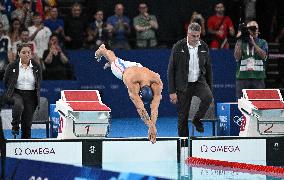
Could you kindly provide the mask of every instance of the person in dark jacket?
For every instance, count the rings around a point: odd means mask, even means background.
[[[204,128],[202,122],[200,121],[204,116],[208,109],[213,99],[212,91],[212,77],[211,60],[209,54],[209,50],[207,45],[204,41],[200,40],[201,26],[197,23],[191,23],[188,27],[187,37],[179,41],[174,45],[172,49],[168,67],[168,77],[170,100],[172,104],[177,104],[178,114],[178,133],[180,137],[188,137],[189,130],[188,129],[188,121],[189,113],[192,97],[195,96],[199,97],[201,101],[199,108],[194,117],[192,122],[195,126],[197,131],[204,132]]]
[[[39,103],[40,95],[40,86],[42,77],[40,65],[35,62],[31,57],[32,55],[32,51],[30,45],[24,43],[19,46],[17,51],[18,57],[15,61],[9,64],[6,69],[4,76],[5,94],[5,98],[6,102],[13,105],[12,110],[12,135],[18,135],[20,127],[19,126],[21,123],[21,138],[26,139],[31,138],[31,132],[32,120],[33,114],[36,108]]]

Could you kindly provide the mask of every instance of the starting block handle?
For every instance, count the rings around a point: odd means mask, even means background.
[[[60,110],[57,111],[65,117],[66,117],[68,116],[64,114],[66,113],[64,113]]]
[[[248,115],[251,115],[251,113],[250,113],[243,108],[240,108],[240,110],[244,113]]]

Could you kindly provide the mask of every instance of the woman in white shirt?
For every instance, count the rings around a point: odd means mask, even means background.
[[[6,102],[13,105],[12,112],[12,135],[19,135],[20,123],[21,125],[21,138],[26,139],[31,138],[31,132],[32,120],[33,114],[36,108],[39,103],[40,95],[40,85],[42,77],[41,70],[40,66],[31,58],[32,54],[32,50],[29,44],[21,44],[18,48],[18,59],[8,65],[4,77],[4,82],[6,90],[5,93],[5,98]]]

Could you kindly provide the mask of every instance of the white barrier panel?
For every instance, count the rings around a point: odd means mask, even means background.
[[[170,162],[177,162],[177,141],[158,141],[154,144],[153,144],[148,141],[104,141],[103,144],[103,162],[107,163],[118,162],[124,163],[125,162],[155,162],[159,161]]]
[[[7,157],[33,160],[66,164],[78,166],[99,166],[106,170],[139,173],[162,177],[169,177],[172,179],[177,179],[178,171],[178,165],[180,153],[179,142],[179,138],[158,138],[156,143],[152,144],[147,138],[127,138],[123,139],[113,138],[114,139],[108,138],[104,139],[87,139],[59,140],[55,139],[49,140],[45,139],[39,140],[8,140],[7,147]]]
[[[52,142],[41,142],[37,141],[37,142],[30,141],[28,142],[17,142],[7,143],[6,146],[6,151],[7,157],[22,159],[34,160],[47,162],[67,164],[72,165],[81,166],[82,164],[82,142],[62,142],[58,141]]]
[[[158,161],[177,162],[179,154],[178,139],[175,138],[171,139],[165,139],[158,141],[153,145],[147,138],[135,138],[133,139],[103,139],[78,140],[80,139],[72,140],[55,140],[57,139],[49,140],[8,140],[6,147],[7,153],[7,157],[12,157],[14,158],[47,161],[45,162],[67,163],[63,161],[71,157],[74,159],[74,155],[78,156],[78,159],[82,159],[82,154],[88,152],[92,156],[96,153],[100,152],[104,163],[121,162],[152,162]],[[78,161],[77,160],[67,164],[73,164],[73,163],[82,165],[82,160]]]
[[[251,164],[266,165],[266,139],[221,139],[223,140],[217,139],[197,139],[192,141],[192,157],[196,157],[216,160],[220,160],[234,162],[249,163]]]

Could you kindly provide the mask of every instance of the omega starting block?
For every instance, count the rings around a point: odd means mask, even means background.
[[[108,135],[110,123],[110,114],[111,110],[109,107],[102,103],[99,91],[95,90],[62,90],[61,93],[61,97],[56,103],[56,111],[58,111],[60,115],[58,134],[58,139],[67,139],[82,138],[105,137]]]
[[[238,108],[243,113],[243,117],[240,129],[240,136],[246,137],[267,136],[273,135],[274,136],[284,135],[284,104],[282,96],[279,89],[244,89],[242,98],[238,100]]]

